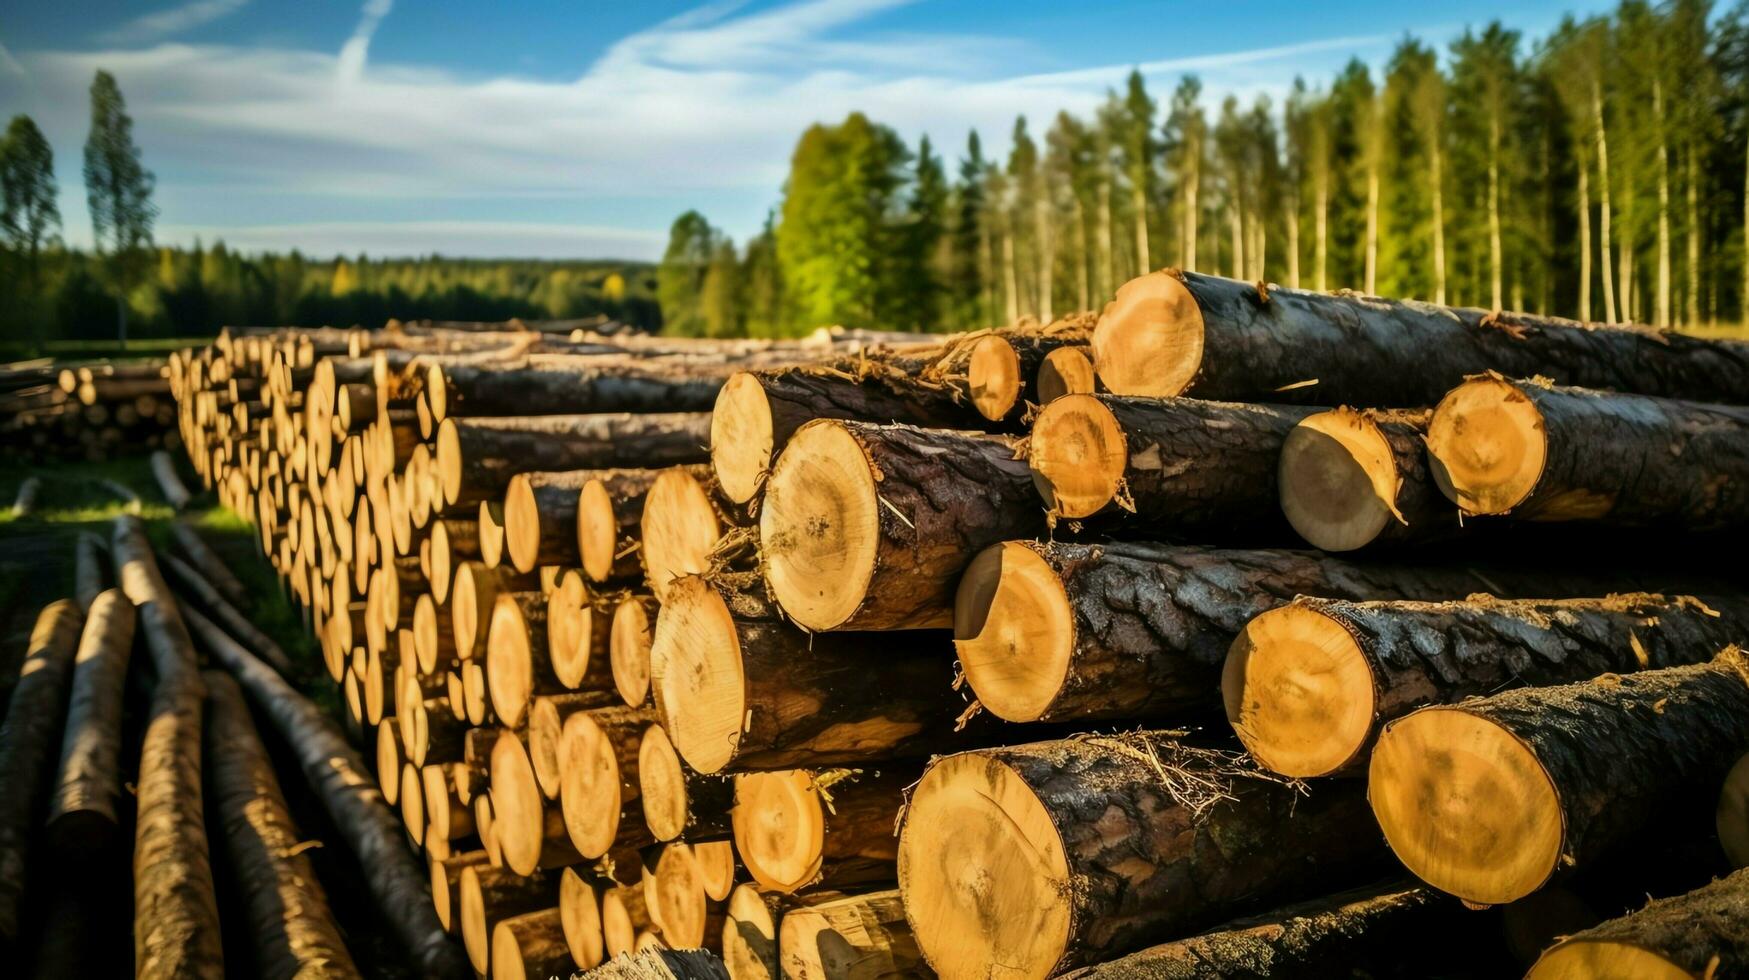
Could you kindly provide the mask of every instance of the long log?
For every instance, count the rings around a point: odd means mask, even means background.
[[[923,372],[923,379],[944,384],[973,406],[986,423],[1019,423],[1031,405],[1044,405],[1035,383],[1047,356],[1060,349],[1083,346],[1089,341],[1096,318],[1091,314],[1074,314],[1046,325],[1024,325],[966,334],[948,343],[943,352]]]
[[[1743,912],[1749,898],[1749,870],[1741,870],[1686,894],[1653,900],[1637,911],[1565,937],[1539,958],[1527,976],[1532,980],[1559,980],[1563,978],[1648,977],[1669,978],[1722,977],[1738,975],[1749,968],[1749,916]]]
[[[463,513],[483,500],[500,496],[516,473],[640,466],[657,466],[702,462],[711,419],[706,414],[678,412],[638,415],[612,414],[463,419],[447,418],[437,431],[436,471],[446,513]]]
[[[1749,602],[1627,593],[1602,599],[1548,600],[1496,600],[1480,597],[1455,602],[1354,602],[1304,597],[1253,618],[1232,644],[1221,679],[1227,716],[1247,749],[1266,768],[1293,777],[1325,776],[1359,767],[1382,724],[1427,704],[1447,704],[1513,687],[1570,683],[1602,675],[1704,662],[1732,642],[1749,642]]]
[[[155,479],[166,501],[174,511],[180,512],[188,506],[192,496],[177,472],[174,458],[167,452],[159,450],[150,454],[150,465]]]
[[[1253,536],[1281,527],[1277,474],[1283,441],[1310,409],[1287,406],[1242,404],[1181,399],[1143,399],[1101,395],[1072,395],[1056,400],[1039,412],[1029,444],[1029,463],[1037,490],[1054,517],[1093,522],[1134,535],[1245,531]]]
[[[741,774],[735,777],[735,805],[732,813],[735,850],[753,880],[765,890],[790,894],[811,887],[841,888],[848,885],[892,880],[898,846],[893,833],[908,787],[916,782],[922,768],[919,764],[892,763],[876,769],[800,770]]]
[[[653,710],[616,705],[577,712],[566,719],[562,733],[560,797],[565,826],[572,844],[584,858],[598,858],[618,848],[645,846],[654,840],[642,820],[639,804],[639,740],[654,719]]]
[[[536,575],[517,573],[507,568],[490,568],[481,562],[467,561],[458,566],[450,594],[450,608],[452,637],[457,654],[462,660],[483,660],[490,633],[490,625],[497,598],[502,593],[526,592],[539,587]]]
[[[578,470],[565,472],[535,472],[518,474],[510,480],[503,501],[505,552],[515,570],[527,573],[542,565],[579,565],[579,492],[600,471]]]
[[[569,973],[575,965],[565,938],[559,907],[555,906],[500,921],[494,927],[491,948],[493,980],[544,980]]]
[[[783,915],[779,935],[780,960],[784,976],[796,980],[827,980],[848,976],[902,976],[922,973],[928,967],[913,937],[898,889],[888,889],[811,904]]]
[[[430,536],[430,579],[433,598],[441,605],[448,604],[450,590],[457,572],[463,562],[479,557],[478,527],[477,521],[458,518],[443,518],[432,523]]]
[[[651,918],[660,927],[663,944],[679,948],[703,947],[707,936],[715,936],[720,930],[723,917],[720,908],[713,908],[707,897],[701,875],[690,846],[680,841],[661,846],[652,877],[645,878],[645,887]]]
[[[1300,594],[1348,599],[1457,599],[1482,591],[1512,596],[1599,595],[1657,576],[1626,573],[1591,575],[1542,569],[1356,563],[1308,551],[1153,546],[1137,544],[1079,545],[1007,542],[983,552],[962,577],[956,605],[955,645],[968,682],[981,705],[1008,721],[1165,717],[1211,710],[1228,648],[1249,619]]]
[[[563,937],[572,961],[578,969],[588,970],[600,964],[607,957],[602,920],[602,896],[612,885],[611,880],[577,868],[566,868],[560,875],[559,908]]]
[[[373,900],[410,958],[425,975],[457,979],[470,975],[467,963],[435,918],[429,890],[428,871],[406,847],[400,824],[384,801],[366,762],[328,715],[205,618],[190,610],[188,618],[202,639],[203,647],[236,678],[255,707],[269,721],[296,756],[304,776],[357,861]]]
[[[951,670],[943,647],[927,641],[910,643],[901,652],[882,634],[807,635],[779,621],[735,619],[720,595],[700,578],[679,579],[657,623],[651,658],[652,686],[664,729],[685,761],[699,772],[786,768],[927,755],[949,743],[963,703],[951,687]]]
[[[207,772],[214,810],[224,830],[228,863],[247,914],[254,951],[253,967],[258,976],[280,980],[306,976],[359,977],[312,866],[298,845],[302,839],[285,803],[267,751],[257,734],[239,688],[227,673],[210,671],[205,674],[209,721],[206,732]]]
[[[659,370],[622,363],[603,364],[586,357],[510,365],[463,365],[434,363],[427,372],[425,395],[435,423],[452,416],[528,416],[588,413],[636,413],[709,411],[716,399],[723,372]]]
[[[98,596],[111,586],[113,578],[110,572],[110,562],[107,546],[101,537],[94,533],[83,532],[77,537],[75,555],[74,596],[82,612],[88,612]]]
[[[431,883],[434,908],[441,925],[453,935],[460,936],[461,919],[459,913],[459,889],[462,873],[466,868],[489,864],[485,850],[475,850],[440,859],[434,858],[430,859]]]
[[[601,911],[604,952],[607,957],[614,957],[636,950],[638,934],[654,928],[642,884],[614,886],[601,894]]]
[[[1734,647],[1710,663],[1615,675],[1566,686],[1519,689],[1455,705],[1427,707],[1385,725],[1371,757],[1368,781],[1373,810],[1389,844],[1408,869],[1430,885],[1477,905],[1500,904],[1529,895],[1562,870],[1589,865],[1610,847],[1655,825],[1681,836],[1711,830],[1716,789],[1729,767],[1749,748],[1749,665]]]
[[[10,945],[18,934],[19,906],[24,897],[31,837],[43,792],[53,771],[55,742],[61,732],[69,685],[75,672],[75,653],[80,642],[81,616],[78,606],[68,599],[46,605],[36,620],[0,732],[0,784],[8,788],[0,797],[0,940]]]
[[[638,797],[645,823],[655,840],[663,842],[684,838],[693,843],[722,840],[732,836],[731,811],[735,804],[735,784],[733,778],[699,773],[683,764],[661,724],[650,724],[639,737],[637,774],[639,782]]]
[[[285,675],[292,671],[291,662],[277,641],[256,626],[223,596],[220,591],[192,566],[171,555],[165,557],[165,566],[176,583],[202,605],[222,627],[264,661]]]
[[[171,529],[178,546],[196,569],[234,604],[246,608],[249,601],[249,592],[187,520],[178,520],[171,523]]]
[[[34,512],[41,491],[42,481],[40,477],[30,476],[21,481],[11,510],[13,518],[20,518],[28,516]]]
[[[1430,413],[1419,411],[1385,411],[1338,408],[1306,416],[1286,435],[1281,448],[1278,478],[1281,511],[1295,531],[1312,546],[1335,553],[1373,546],[1400,546],[1453,536],[1460,528],[1455,508],[1439,491],[1429,469],[1424,438]]]
[[[1002,539],[1032,536],[1044,527],[1026,464],[1015,458],[1015,444],[1003,438],[978,434],[829,420],[809,424],[796,431],[773,469],[760,510],[759,537],[763,568],[772,597],[797,624],[813,631],[864,629],[918,629],[951,624],[953,583],[980,550]]]
[[[1140,976],[1153,980],[1205,980],[1209,978],[1266,977],[1325,978],[1335,980],[1359,975],[1396,975],[1426,955],[1426,949],[1410,949],[1411,944],[1446,937],[1437,928],[1453,917],[1457,905],[1429,890],[1396,883],[1355,889],[1230,922],[1202,935],[1150,947],[1129,955],[1066,973],[1063,980],[1123,980]]]
[[[1267,901],[1291,900],[1339,884],[1381,857],[1375,838],[1361,832],[1366,806],[1358,787],[1338,781],[1304,794],[1247,764],[1240,755],[1186,747],[1154,732],[1036,743],[948,756],[933,762],[909,800],[899,843],[898,877],[917,944],[932,967],[945,980],[994,975],[1041,978],[1104,960],[1257,908]]]
[[[460,877],[458,907],[461,931],[468,958],[477,974],[486,975],[492,966],[491,947],[496,926],[503,920],[557,906],[560,875],[535,872],[524,875],[505,869],[476,864],[463,869]]]
[[[1091,345],[1101,382],[1118,394],[1246,400],[1290,399],[1321,405],[1427,405],[1470,375],[1494,369],[1516,377],[1546,376],[1566,384],[1713,401],[1742,402],[1749,391],[1749,343],[1704,339],[1642,327],[1585,323],[1522,313],[1439,306],[1344,293],[1328,294],[1167,270],[1136,278],[1120,288],[1096,326]]]
[[[46,827],[61,854],[105,854],[120,831],[123,770],[120,757],[125,683],[135,632],[135,608],[121,592],[109,589],[98,596],[87,615],[76,655],[55,790],[51,795]]]
[[[1519,520],[1552,521],[1588,520],[1616,524],[1702,530],[1741,527],[1749,518],[1749,408],[1701,404],[1552,386],[1543,381],[1510,381],[1497,375],[1470,380],[1450,392],[1435,410],[1426,435],[1432,473],[1441,491],[1468,514],[1510,515]]]

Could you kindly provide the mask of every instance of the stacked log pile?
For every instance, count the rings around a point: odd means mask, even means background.
[[[1462,909],[1518,901],[1656,832],[1707,817],[1749,735],[1749,598],[1702,571],[1523,554],[1485,526],[1568,523],[1671,535],[1749,526],[1749,407],[1749,346],[1615,327],[1291,290],[1166,271],[1128,283],[1103,313],[955,336],[716,342],[418,325],[372,334],[238,332],[170,359],[183,438],[202,481],[257,526],[261,548],[306,616],[381,790],[428,864],[433,909],[481,975],[544,978],[652,948],[715,950],[733,977],[1191,975],[1213,963],[1328,969],[1358,962],[1389,973]],[[1686,970],[1700,948],[1732,964],[1749,919],[1697,938],[1647,910],[1636,929],[1605,931],[1566,960],[1640,941]],[[1730,891],[1694,899],[1696,910],[1729,907]],[[253,379],[254,399],[227,397],[235,380]]]
[[[176,430],[176,408],[163,359],[113,363],[102,362],[62,367],[46,366],[0,370],[0,443],[8,456],[34,461],[77,459],[95,461],[143,449],[179,449],[180,437]]]

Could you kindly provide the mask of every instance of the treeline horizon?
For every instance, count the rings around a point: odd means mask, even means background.
[[[1187,73],[1162,100],[1136,71],[1088,119],[1060,111],[1042,128],[1019,116],[1006,159],[989,158],[975,129],[950,168],[926,136],[913,151],[893,130],[859,113],[803,132],[780,198],[762,230],[739,246],[695,210],[676,219],[657,279],[667,329],[684,334],[778,336],[802,334],[822,323],[901,329],[962,330],[1099,308],[1127,278],[1165,266],[1286,285],[1572,317],[1689,328],[1746,319],[1749,139],[1749,2],[1720,17],[1706,0],[1635,1],[1601,17],[1566,19],[1548,36],[1531,40],[1500,22],[1467,31],[1442,52],[1406,34],[1379,73],[1357,58],[1324,83],[1296,78],[1286,103],[1205,100],[1198,77]]]

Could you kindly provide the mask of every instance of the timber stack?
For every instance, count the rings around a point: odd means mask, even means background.
[[[713,951],[730,977],[1037,977],[1408,969],[1433,937],[1482,922],[1550,976],[1605,975],[1659,962],[1674,971],[1749,969],[1742,877],[1707,878],[1748,860],[1749,682],[1749,596],[1725,574],[1671,558],[1749,529],[1749,345],[1619,326],[1311,292],[1166,270],[1130,281],[1103,311],[952,336],[826,332],[803,341],[697,340],[499,325],[393,324],[386,331],[244,330],[170,358],[181,436],[202,483],[255,524],[260,546],[319,641],[351,732],[429,872],[432,908],[480,975],[526,978],[601,968],[653,949]],[[1712,846],[1680,894],[1620,919],[1639,884],[1616,856],[1696,829]],[[1585,920],[1537,911],[1574,894]]]
[[[144,448],[178,450],[181,438],[176,428],[176,405],[171,395],[165,360],[156,359],[116,363],[98,362],[65,366],[32,362],[0,368],[0,443],[6,455],[33,461],[76,460],[98,461]]]

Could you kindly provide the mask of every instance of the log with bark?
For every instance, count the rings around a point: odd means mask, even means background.
[[[220,590],[234,605],[246,608],[249,602],[248,591],[194,527],[185,520],[176,520],[170,525],[177,545],[190,562],[209,582]]]
[[[634,883],[610,888],[601,894],[601,914],[605,956],[612,957],[635,950],[639,933],[654,929],[642,884]]]
[[[1297,407],[1200,401],[1195,399],[1148,399],[1076,394],[1058,399],[1039,412],[1029,444],[1029,462],[1034,482],[1053,518],[1068,518],[1141,536],[1198,532],[1264,535],[1281,527],[1277,474],[1283,441],[1309,410]]]
[[[565,827],[576,850],[585,858],[598,858],[617,848],[640,847],[653,842],[639,808],[639,740],[654,719],[653,710],[616,705],[577,712],[566,719],[562,733],[560,796]]]
[[[589,973],[590,980],[731,980],[721,961],[713,952],[702,949],[673,949],[657,947],[640,949],[633,953],[623,953]]]
[[[841,888],[850,885],[893,880],[897,848],[894,832],[907,787],[915,783],[923,766],[917,763],[887,763],[856,769],[798,770],[741,774],[735,777],[735,802],[732,815],[735,850],[753,880],[764,890],[788,894],[812,887]]]
[[[253,705],[271,723],[296,756],[304,776],[362,870],[365,883],[384,919],[423,975],[458,979],[469,975],[468,964],[435,917],[431,900],[428,871],[405,845],[404,836],[393,812],[385,805],[366,762],[327,714],[201,615],[190,610],[189,618],[209,655],[223,664],[241,684]]]
[[[618,698],[606,692],[578,692],[536,697],[531,701],[526,734],[528,753],[543,795],[549,800],[559,797],[562,773],[567,766],[563,736],[565,722],[571,715],[584,711],[618,705]]]
[[[445,514],[465,514],[482,500],[501,496],[513,475],[525,472],[670,465],[704,461],[711,417],[704,413],[675,412],[640,415],[613,414],[461,419],[446,419],[437,432],[436,468]]]
[[[1097,389],[1096,376],[1089,347],[1083,346],[1064,346],[1051,351],[1040,365],[1034,383],[1039,405],[1044,406],[1065,395],[1094,393]]]
[[[1024,325],[966,334],[947,343],[943,351],[921,374],[924,379],[946,385],[962,399],[969,402],[987,423],[1019,423],[1030,405],[1045,404],[1035,384],[1047,356],[1058,350],[1084,346],[1091,336],[1096,317],[1089,313],[1072,315],[1045,325]]]
[[[1465,382],[1440,401],[1428,426],[1427,444],[1432,474],[1441,491],[1465,512],[1538,521],[1586,520],[1633,526],[1665,526],[1691,531],[1742,527],[1749,517],[1749,409],[1551,386],[1545,380],[1513,381],[1492,374]]]
[[[531,698],[562,693],[566,690],[554,672],[546,627],[546,602],[540,591],[500,593],[494,602],[488,635],[485,665],[487,686],[493,711],[502,724],[513,728],[522,726]]]
[[[491,942],[492,980],[544,980],[568,973],[575,965],[565,938],[559,907],[555,906],[502,920],[494,926]]]
[[[516,734],[502,729],[493,744],[490,761],[490,795],[492,802],[492,831],[506,867],[518,875],[532,875],[537,869],[563,867],[583,859],[571,842],[560,807],[548,803],[541,792],[525,747]]]
[[[1308,551],[1127,544],[1085,545],[1006,542],[982,553],[961,580],[955,613],[955,643],[965,675],[980,704],[1007,721],[1166,717],[1213,710],[1222,665],[1233,640],[1252,617],[1302,594],[1340,599],[1457,599],[1485,590],[1507,596],[1598,595],[1659,576],[1655,574],[1593,574],[1528,567],[1356,563]]]
[[[0,940],[9,945],[17,938],[20,904],[24,898],[31,840],[38,809],[55,764],[55,751],[66,709],[68,689],[75,673],[75,655],[81,640],[82,616],[76,603],[62,599],[45,607],[37,617],[0,732],[0,784],[8,788],[0,797]]]
[[[1616,675],[1564,686],[1520,689],[1453,705],[1424,708],[1384,726],[1370,760],[1368,779],[1373,811],[1387,840],[1405,866],[1428,884],[1479,906],[1509,902],[1536,891],[1559,872],[1593,863],[1609,848],[1655,827],[1678,838],[1711,830],[1718,782],[1749,746],[1749,662],[1733,647],[1709,663]]]
[[[88,612],[98,596],[112,585],[113,578],[110,572],[110,560],[107,547],[99,535],[83,531],[77,538],[75,552],[74,596],[82,612]]]
[[[1373,546],[1405,546],[1454,536],[1461,528],[1456,509],[1440,492],[1429,470],[1424,439],[1429,413],[1422,411],[1390,411],[1338,408],[1306,416],[1287,435],[1281,447],[1278,478],[1281,511],[1294,530],[1312,546],[1335,553]]]
[[[615,595],[595,593],[586,583],[583,573],[576,569],[565,569],[559,576],[557,585],[546,596],[547,643],[555,675],[565,688],[583,691],[611,691],[615,685],[609,649]]]
[[[1749,870],[1741,870],[1686,894],[1653,900],[1637,911],[1565,937],[1538,959],[1528,975],[1531,980],[1562,980],[1566,978],[1640,977],[1665,979],[1737,976],[1749,967],[1749,917],[1744,911],[1749,895]]]
[[[799,980],[831,980],[843,977],[919,975],[928,969],[907,922],[899,890],[889,889],[814,903],[785,913],[781,920],[779,936],[780,961],[784,977]]]
[[[156,482],[164,498],[174,511],[180,512],[188,506],[192,496],[177,472],[174,458],[167,452],[159,450],[150,454],[150,465]]]
[[[1359,767],[1382,724],[1426,704],[1447,704],[1513,687],[1569,683],[1602,675],[1704,662],[1731,643],[1749,642],[1749,604],[1741,600],[1628,593],[1593,600],[1497,600],[1482,596],[1442,603],[1403,601],[1355,602],[1304,597],[1253,618],[1232,644],[1223,672],[1223,695],[1229,721],[1255,759],[1273,771],[1298,778],[1329,775]]]
[[[640,524],[649,492],[662,469],[620,469],[600,471],[583,486],[577,501],[577,547],[584,573],[594,582],[637,579],[645,576],[640,547]],[[685,468],[702,485],[708,482],[711,470],[705,464],[691,464]]]
[[[1334,781],[1306,794],[1252,766],[1238,754],[1191,748],[1154,732],[1086,737],[958,754],[934,762],[910,798],[899,842],[898,877],[915,940],[932,968],[945,979],[1003,975],[1040,978],[1120,955],[1278,901],[1327,890],[1378,862],[1382,850],[1370,834],[1355,832],[1365,822],[1365,801],[1356,785]]]
[[[291,662],[277,641],[260,629],[225,598],[223,594],[196,569],[173,555],[165,556],[165,567],[180,589],[200,603],[227,632],[241,642],[260,658],[284,674],[292,672]]]
[[[1122,286],[1095,328],[1091,346],[1100,379],[1113,393],[1158,396],[1186,395],[1231,400],[1284,400],[1323,405],[1428,405],[1470,375],[1494,369],[1517,377],[1548,376],[1560,383],[1710,401],[1743,402],[1749,389],[1749,343],[1709,340],[1644,327],[1593,324],[1524,314],[1386,300],[1347,292],[1330,294],[1245,282],[1169,269],[1142,276]]]
[[[686,766],[660,724],[650,724],[639,738],[637,774],[639,782],[639,800],[645,823],[655,840],[663,842],[684,838],[693,843],[728,839],[732,834],[731,811],[735,803],[735,783],[731,777],[701,774]]]
[[[632,595],[624,598],[615,605],[611,619],[609,641],[609,658],[615,688],[627,705],[640,706],[650,701],[650,677],[649,662],[654,624],[659,606],[654,597]]]
[[[780,621],[736,619],[717,591],[698,577],[679,580],[658,621],[651,653],[652,689],[664,729],[685,761],[700,773],[786,768],[927,755],[951,743],[955,717],[965,706],[953,688],[944,638],[911,642],[901,651],[883,634],[808,635]]]
[[[953,583],[980,550],[1000,540],[1035,535],[1044,525],[1026,464],[1015,458],[1015,443],[999,436],[824,419],[797,429],[772,471],[759,514],[759,542],[765,577],[772,597],[796,623],[811,631],[929,628],[951,624]]]
[[[498,596],[504,593],[527,592],[538,588],[538,576],[531,574],[517,573],[507,568],[489,568],[483,562],[466,561],[457,568],[449,603],[452,637],[457,654],[462,660],[483,660],[487,649],[491,620]]]
[[[725,372],[661,370],[622,361],[605,363],[588,357],[544,359],[520,364],[468,365],[433,363],[428,370],[424,394],[435,423],[451,417],[528,416],[591,413],[705,412],[711,409]]]
[[[57,850],[63,855],[106,854],[122,826],[125,811],[121,810],[123,769],[120,760],[125,682],[134,639],[136,609],[119,590],[108,590],[98,595],[86,617],[75,660],[55,788],[50,798],[46,827]]]
[[[429,575],[433,597],[441,606],[448,603],[450,590],[457,572],[464,562],[479,557],[478,528],[477,521],[458,518],[444,518],[433,522],[428,540],[430,544],[430,562]]]
[[[503,500],[505,554],[516,571],[529,572],[542,565],[575,566],[579,564],[579,494],[583,487],[599,473],[594,470],[521,473],[511,478]]]
[[[223,828],[229,869],[245,910],[254,951],[253,968],[257,976],[282,980],[298,977],[359,977],[314,871],[300,844],[302,838],[288,810],[269,757],[236,684],[226,672],[208,671],[206,675],[208,724],[206,733],[207,773],[214,812]]]
[[[466,868],[489,864],[485,850],[475,850],[440,859],[432,858],[429,862],[434,909],[441,925],[453,935],[459,936],[461,923],[459,912],[459,889],[462,873]]]
[[[537,872],[520,874],[510,869],[476,864],[462,869],[458,889],[458,909],[461,932],[468,959],[477,974],[486,975],[492,966],[491,949],[495,929],[500,922],[528,913],[557,907],[560,875]]]
[[[652,874],[645,877],[645,890],[652,920],[659,927],[663,943],[680,949],[704,946],[707,937],[719,936],[724,912],[709,901],[700,872],[689,845],[680,841],[661,846]]]

